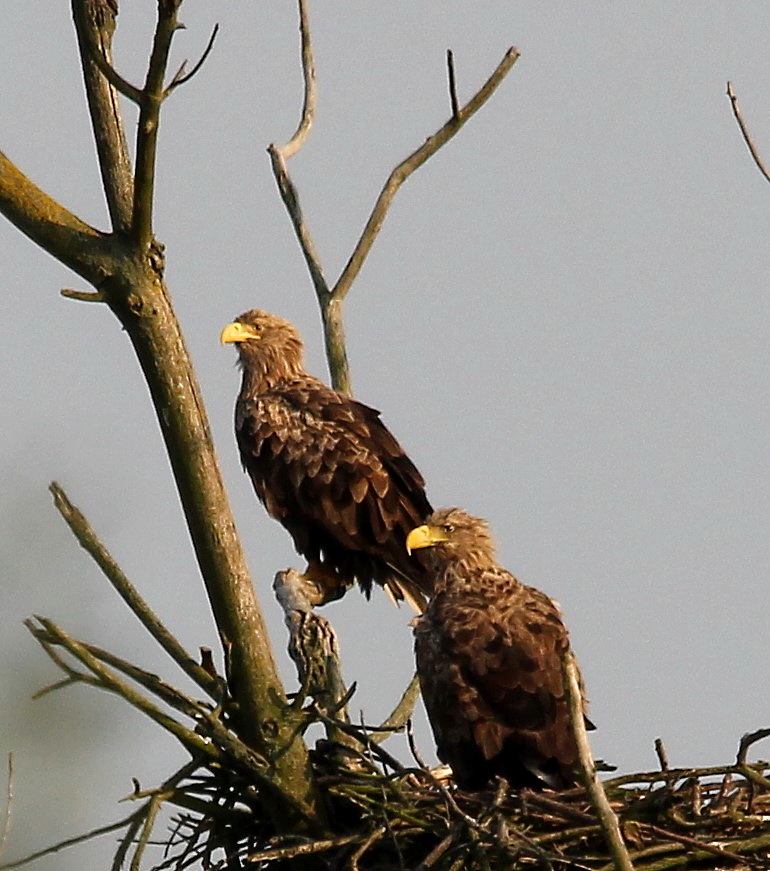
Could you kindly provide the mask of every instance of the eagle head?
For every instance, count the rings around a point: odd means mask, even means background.
[[[425,524],[415,528],[407,535],[406,546],[408,552],[423,548],[432,548],[442,561],[456,559],[481,565],[495,563],[495,546],[486,521],[481,518],[471,515],[462,509],[454,507],[439,509],[428,517]]]
[[[232,343],[236,345],[241,366],[254,372],[255,376],[274,382],[283,378],[291,378],[302,371],[303,346],[299,333],[291,323],[277,316],[260,310],[254,309],[241,314],[232,322],[225,326],[220,335],[221,344]]]

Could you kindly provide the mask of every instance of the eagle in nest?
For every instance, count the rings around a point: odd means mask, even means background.
[[[441,760],[451,766],[456,784],[469,792],[483,789],[497,775],[504,777],[512,788],[568,788],[577,782],[578,753],[572,735],[560,661],[570,642],[557,604],[540,590],[526,586],[496,562],[495,548],[486,522],[457,508],[439,510],[407,535],[407,550],[426,549],[434,575],[434,594],[415,627],[415,653],[422,694]]]
[[[432,578],[423,561],[410,560],[405,547],[406,535],[432,512],[422,476],[380,418],[379,412],[334,390],[304,370],[302,341],[294,325],[272,314],[251,309],[223,328],[221,342],[237,344],[243,384],[235,408],[235,432],[242,464],[268,514],[281,523],[291,535],[296,549],[309,563],[305,576],[319,590],[317,604],[339,598],[356,580],[368,598],[373,582],[384,587],[395,601],[406,599],[420,612],[425,606],[424,594],[430,594]]]

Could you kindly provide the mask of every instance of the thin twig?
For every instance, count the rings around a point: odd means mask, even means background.
[[[54,854],[66,848],[86,842],[102,835],[118,831],[131,823],[135,819],[136,812],[120,820],[77,836],[69,838],[13,862],[0,864],[0,871],[6,871],[23,866],[46,856]]]
[[[122,680],[112,671],[101,664],[96,657],[89,653],[83,644],[70,637],[65,631],[51,621],[43,617],[37,616],[38,626],[30,620],[26,620],[25,624],[35,637],[48,643],[52,640],[63,647],[95,676],[104,688],[119,695],[176,737],[192,755],[199,755],[216,761],[221,759],[220,751],[209,742],[168,715]]]
[[[213,48],[219,29],[219,25],[217,22],[214,27],[208,43],[201,57],[189,72],[185,73],[186,61],[182,64],[170,83],[165,89],[163,95],[164,101],[178,87],[190,81],[203,66]]]
[[[336,299],[344,299],[358,274],[380,230],[389,207],[397,191],[404,181],[419,168],[457,133],[462,127],[489,99],[502,82],[519,57],[518,49],[511,47],[493,72],[472,98],[435,133],[410,155],[395,167],[385,183],[356,246],[332,291]]]
[[[66,288],[60,289],[60,296],[77,301],[103,303],[108,302],[109,298],[107,294],[100,292],[83,291]]]
[[[217,701],[222,698],[223,689],[221,681],[213,677],[187,653],[178,641],[154,613],[122,571],[80,510],[72,504],[62,487],[56,482],[52,482],[49,487],[54,499],[55,506],[80,544],[94,560],[120,596],[161,647],[195,683]]]
[[[578,751],[582,777],[592,805],[598,817],[616,871],[633,871],[633,867],[621,833],[618,819],[611,807],[597,774],[592,757],[585,727],[582,696],[577,668],[572,652],[568,648],[563,655],[562,664],[566,696],[569,708],[572,732]]]
[[[372,830],[369,834],[348,858],[347,868],[351,871],[358,871],[358,862],[374,843],[378,840],[388,831],[388,827],[382,825]]]
[[[738,103],[737,97],[733,89],[732,83],[728,80],[726,93],[730,100],[733,113],[742,135],[742,136],[757,167],[765,179],[770,182],[770,175],[754,143],[742,116]]]
[[[295,132],[289,141],[283,146],[279,150],[284,160],[288,160],[302,148],[310,134],[315,112],[317,97],[316,76],[310,31],[309,17],[307,0],[299,0],[299,23],[301,39],[301,59],[303,74],[304,88],[303,107],[300,121]]]
[[[453,53],[451,49],[447,49],[447,60],[448,83],[452,116],[456,121],[459,118],[460,110],[459,102],[457,94],[455,70]]]

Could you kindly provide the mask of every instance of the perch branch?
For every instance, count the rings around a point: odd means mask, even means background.
[[[345,700],[347,693],[342,675],[337,636],[330,622],[315,612],[308,596],[305,579],[294,569],[276,572],[273,586],[276,597],[284,612],[284,621],[290,634],[289,653],[296,666],[298,679],[303,690],[314,698],[317,710],[330,718],[334,713],[334,724],[326,723],[327,739],[342,743],[350,743],[349,736],[337,728],[336,721],[349,722]]]
[[[733,89],[732,83],[728,80],[727,85],[727,95],[730,100],[733,113],[740,130],[745,143],[757,167],[764,178],[770,182],[770,175],[754,143],[742,116],[736,95]]]
[[[601,783],[597,775],[590,748],[585,727],[582,697],[576,664],[572,653],[568,648],[563,657],[562,662],[566,699],[569,707],[572,732],[578,751],[582,777],[592,805],[596,813],[616,871],[633,871],[633,867],[621,833],[617,817],[610,805]]]
[[[55,481],[48,487],[53,496],[55,506],[79,543],[89,554],[115,589],[151,635],[164,650],[194,682],[215,699],[219,699],[223,693],[221,684],[193,660],[146,603],[102,543],[81,511],[71,503],[63,489]]]

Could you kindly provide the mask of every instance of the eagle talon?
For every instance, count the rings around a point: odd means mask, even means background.
[[[315,607],[322,606],[330,602],[340,600],[353,585],[352,581],[345,580],[338,574],[320,563],[314,562],[309,564],[301,576],[305,583],[306,593],[311,603]]]

